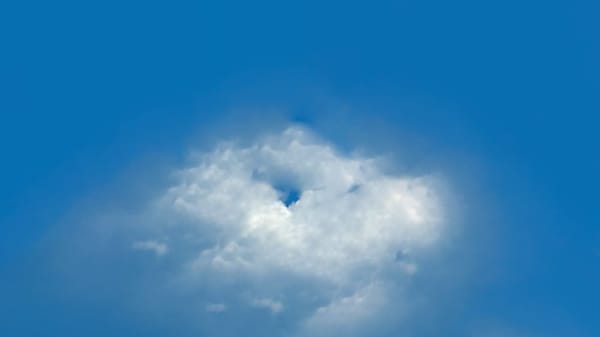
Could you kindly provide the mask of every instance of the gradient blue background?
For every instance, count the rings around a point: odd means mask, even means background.
[[[485,169],[486,192],[492,194],[504,222],[510,249],[492,262],[502,265],[503,278],[485,288],[473,290],[477,299],[465,304],[465,311],[495,317],[540,336],[600,336],[600,286],[599,147],[598,125],[600,60],[598,4],[573,1],[481,1],[312,2],[176,2],[8,2],[0,5],[0,289],[0,336],[111,336],[152,335],[147,326],[112,314],[110,309],[81,304],[76,306],[44,294],[35,281],[39,274],[21,266],[47,232],[80,198],[90,196],[128,167],[136,158],[152,153],[180,153],[199,124],[245,122],[220,116],[218,112],[237,106],[287,108],[292,119],[318,124],[315,106],[322,107],[322,97],[332,97],[362,111],[379,111],[377,117],[429,140],[431,144],[473,155]]]

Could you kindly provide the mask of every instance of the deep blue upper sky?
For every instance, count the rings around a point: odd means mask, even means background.
[[[478,309],[541,336],[599,336],[600,326],[597,313],[600,302],[600,219],[598,215],[599,166],[599,83],[598,4],[567,1],[442,2],[438,1],[354,2],[221,2],[215,5],[204,2],[19,2],[0,5],[0,266],[2,293],[33,275],[8,276],[51,227],[80,200],[91,195],[116,178],[138,158],[158,153],[182,154],[200,124],[243,124],[244,120],[226,120],[219,112],[237,108],[287,108],[291,117],[318,127],[319,117],[314,110],[330,99],[348,105],[364,117],[368,113],[428,140],[431,146],[472,156],[485,169],[485,193],[492,195],[506,228],[510,251],[495,262],[502,263],[506,278],[483,290],[466,311]],[[47,336],[61,335],[67,324],[59,317],[82,315],[73,331],[101,331],[121,336],[79,310],[39,300],[21,289],[8,304],[22,309],[2,308],[10,312],[7,337],[32,334],[18,330],[24,321],[37,320]],[[123,336],[144,330],[115,319],[105,318],[116,326],[121,324]],[[549,319],[560,322],[547,329]],[[258,113],[248,119],[261,120]]]

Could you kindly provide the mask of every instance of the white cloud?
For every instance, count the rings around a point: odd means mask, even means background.
[[[417,271],[418,260],[414,255],[436,242],[442,232],[444,220],[436,179],[428,176],[415,177],[390,175],[384,172],[378,159],[340,154],[335,148],[301,128],[292,127],[280,134],[266,137],[246,147],[224,142],[211,152],[197,155],[192,166],[176,172],[177,181],[160,200],[161,209],[185,218],[186,237],[201,237],[202,247],[186,252],[183,263],[192,277],[196,275],[218,279],[229,275],[256,280],[248,290],[267,296],[255,296],[250,305],[269,309],[275,314],[294,304],[285,302],[297,295],[287,293],[281,282],[282,274],[288,280],[302,280],[312,285],[314,304],[306,326],[321,327],[344,323],[344,316],[369,317],[371,310],[385,302],[384,287],[380,286],[390,272],[398,266],[404,271],[402,277],[409,277]],[[137,248],[167,252],[165,247],[147,242]],[[402,252],[402,261],[397,260],[397,252]],[[165,231],[173,230],[171,225],[163,227]]]
[[[168,253],[168,248],[167,244],[156,241],[150,240],[146,240],[148,241],[137,241],[133,243],[132,247],[136,250],[146,251],[150,251],[156,254],[156,256],[162,256]]]

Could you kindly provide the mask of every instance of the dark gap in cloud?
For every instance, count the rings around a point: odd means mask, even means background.
[[[302,193],[301,190],[292,186],[280,185],[274,185],[273,187],[278,191],[279,195],[279,200],[287,207],[289,207],[300,199]]]
[[[287,207],[289,207],[300,199],[303,191],[298,186],[297,180],[288,173],[286,172],[269,172],[259,169],[255,169],[252,173],[253,179],[267,182],[277,191],[280,201]]]
[[[394,261],[401,261],[405,259],[406,257],[406,253],[404,251],[400,250],[396,252]]]
[[[347,193],[351,193],[355,192],[360,189],[361,186],[359,184],[355,184],[353,185],[348,189]]]
[[[300,199],[301,193],[300,191],[295,190],[291,190],[290,192],[289,190],[287,197],[283,201],[286,206],[287,207],[296,202]]]

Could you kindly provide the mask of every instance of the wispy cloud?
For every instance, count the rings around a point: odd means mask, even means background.
[[[257,298],[252,300],[251,305],[258,308],[264,308],[270,310],[273,314],[277,314],[283,311],[284,307],[282,303],[278,301],[268,298]]]
[[[205,309],[207,312],[214,313],[221,313],[226,311],[227,310],[227,306],[223,303],[207,303],[205,307]]]
[[[150,240],[145,241],[135,241],[132,245],[133,250],[148,251],[153,252],[157,256],[162,256],[168,253],[168,247],[166,243]]]

